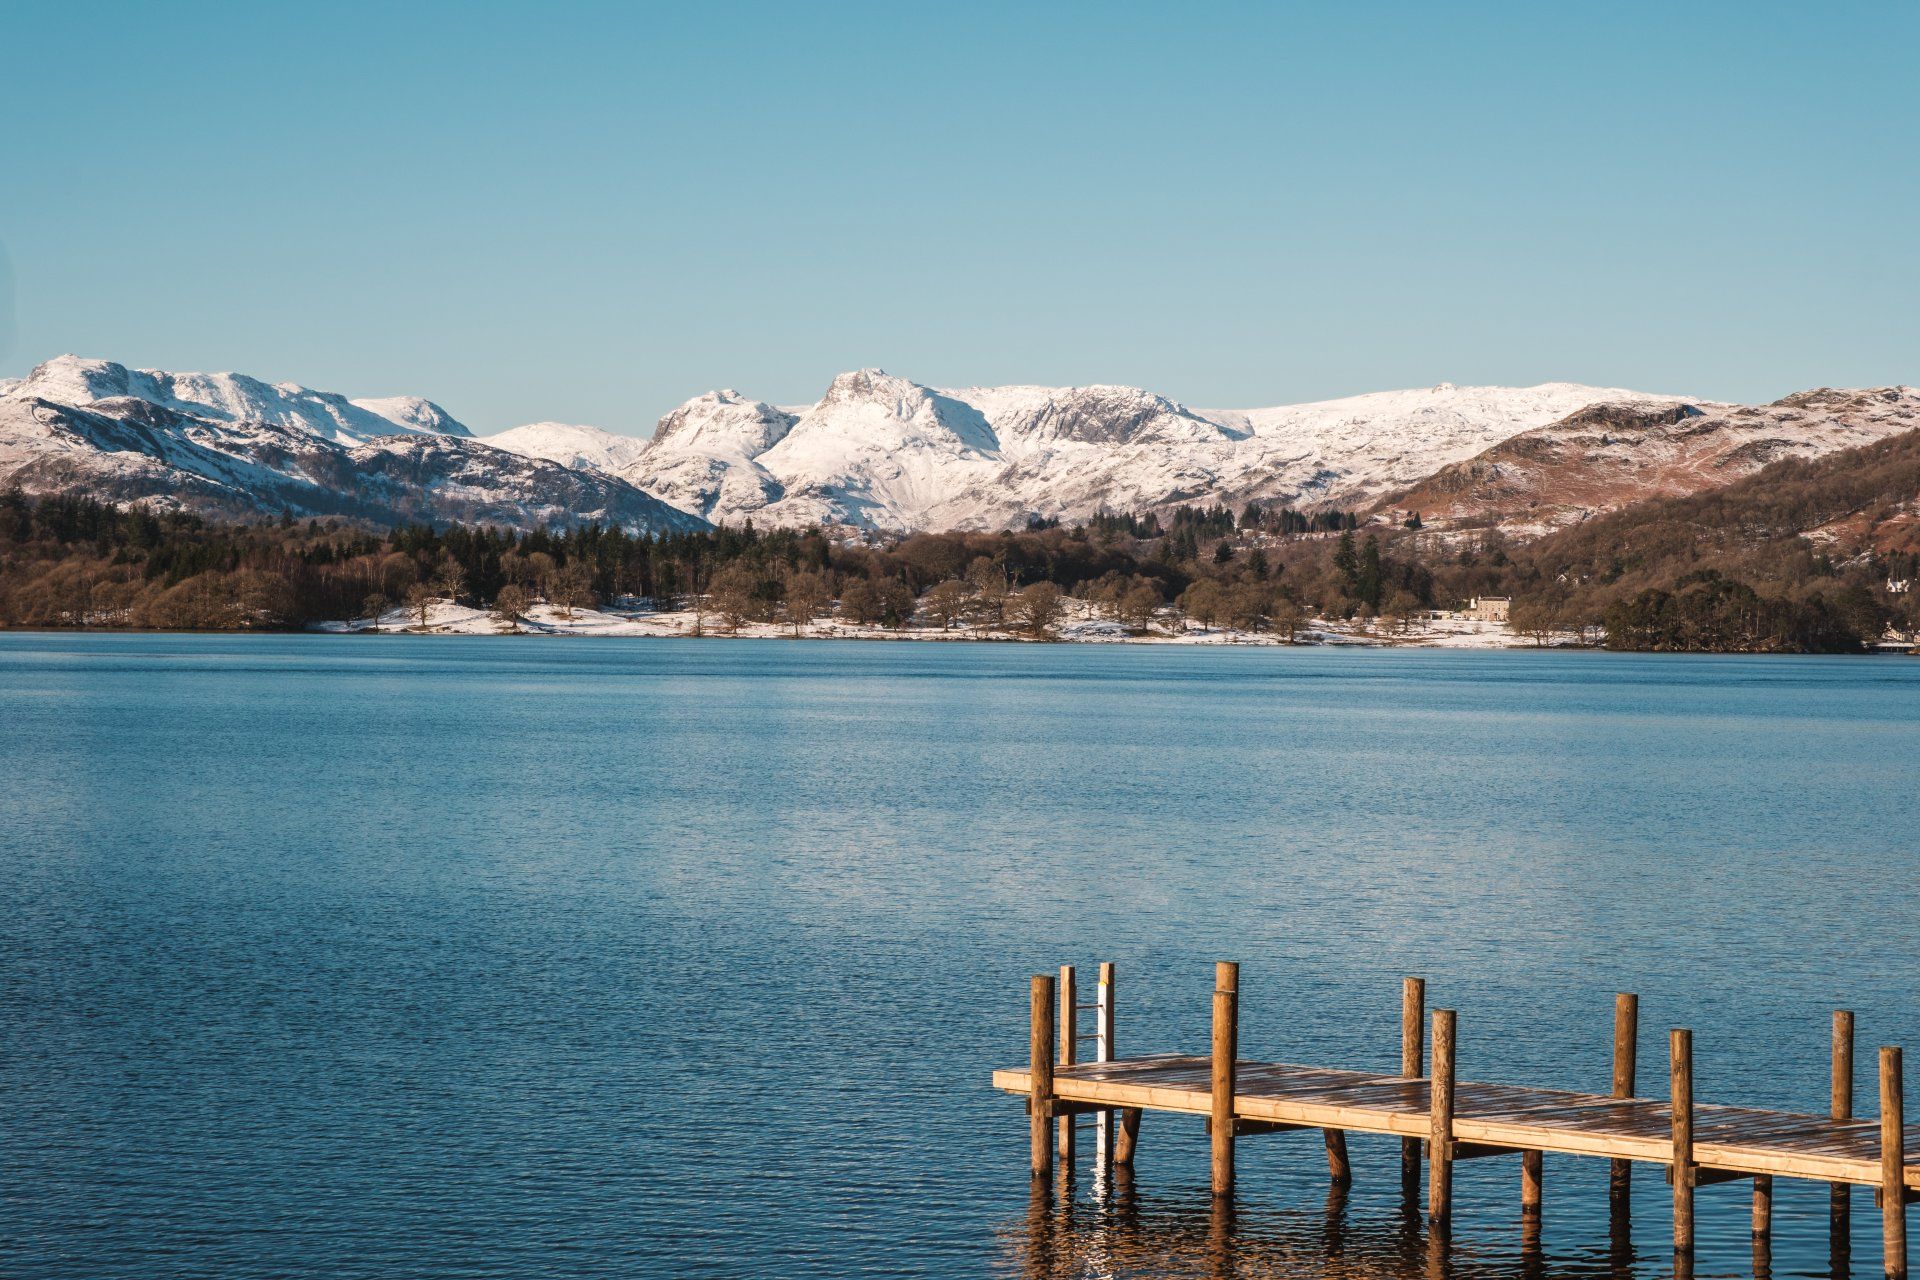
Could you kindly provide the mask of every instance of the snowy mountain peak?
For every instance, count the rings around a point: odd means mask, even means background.
[[[239,373],[174,373],[149,369],[132,369],[113,361],[85,358],[69,354],[43,362],[8,393],[79,407],[118,397],[131,397],[200,418],[226,422],[257,422],[299,428],[326,439],[352,443],[382,435],[413,433],[470,436],[468,429],[431,401],[409,396],[354,401],[335,393],[316,391],[294,383],[270,384]]]
[[[546,460],[571,468],[586,468],[614,474],[638,460],[647,450],[649,442],[644,439],[616,433],[592,426],[547,421],[524,425],[478,439],[484,444],[526,457]]]
[[[621,476],[684,510],[716,521],[773,524],[844,523],[888,530],[1008,527],[1035,515],[1081,520],[1101,509],[1150,510],[1187,502],[1363,504],[1510,437],[1596,403],[1673,404],[1674,398],[1560,382],[1525,388],[1432,386],[1266,409],[1200,410],[1144,389],[1122,385],[933,388],[873,367],[836,375],[818,402],[793,414],[730,392],[709,392],[662,418],[652,446]]]
[[[1180,403],[1141,388],[1119,385],[1095,385],[1066,388],[1015,386],[996,388],[968,388],[944,393],[980,408],[1005,448],[1059,441],[1106,444],[1154,440],[1170,444],[1241,437],[1245,434],[1199,416]]]
[[[975,406],[918,383],[874,369],[862,369],[837,375],[820,401],[803,415],[783,445],[791,452],[809,449],[821,437],[839,438],[859,449],[935,444],[990,454],[997,452],[999,443],[986,417]]]

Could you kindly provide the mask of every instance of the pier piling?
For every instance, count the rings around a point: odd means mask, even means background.
[[[1234,1149],[1235,1127],[1234,1103],[1237,1053],[1237,1025],[1238,963],[1220,961],[1216,966],[1216,981],[1213,996],[1211,1096],[1211,1190],[1216,1197],[1231,1195],[1234,1184]]]
[[[1078,1043],[1078,1012],[1076,975],[1073,965],[1062,965],[1059,971],[1057,994],[1058,1026],[1056,1063],[1061,1066],[1071,1066],[1076,1062]],[[1076,1116],[1068,1113],[1060,1115],[1056,1123],[1058,1160],[1062,1169],[1071,1177],[1076,1157]]]
[[[1849,1120],[1853,1117],[1854,1016],[1851,1010],[1835,1010],[1832,1016],[1830,1119]],[[1829,1184],[1830,1251],[1845,1253],[1850,1246],[1851,1184],[1836,1182]]]
[[[1429,1177],[1429,1219],[1435,1226],[1444,1228],[1449,1221],[1451,1206],[1452,1171],[1455,1149],[1453,1130],[1454,1110],[1456,1011],[1441,1008],[1432,1014],[1432,1073],[1430,1082]]]
[[[1677,1256],[1691,1256],[1694,1243],[1694,1195],[1697,1177],[1693,1148],[1692,1048],[1690,1029],[1676,1028],[1670,1032],[1670,1106],[1672,1130],[1671,1172],[1673,1195],[1673,1231],[1674,1249]]]
[[[1055,1033],[1055,979],[1049,975],[1034,975],[1031,981],[1030,1040],[1030,1114],[1031,1174],[1034,1179],[1050,1180],[1053,1172],[1053,1112]]]
[[[1115,1015],[1115,966],[1111,961],[1099,964],[1096,1003],[1096,1058],[1100,1061],[1111,1061],[1115,1058],[1114,1039]],[[1095,1119],[1096,1159],[1103,1167],[1113,1160],[1114,1117],[1111,1111],[1099,1113]]]
[[[1402,1038],[1400,1075],[1407,1078],[1419,1078],[1424,1075],[1425,985],[1423,978],[1408,976],[1403,981],[1403,994],[1401,1028]],[[1410,1199],[1418,1194],[1421,1168],[1421,1140],[1406,1137],[1402,1141],[1402,1190]]]
[[[1634,1097],[1637,1050],[1638,1002],[1637,993],[1616,993],[1611,1097],[1622,1101]],[[1610,1213],[1624,1221],[1630,1213],[1631,1191],[1631,1160],[1616,1158],[1611,1161],[1609,1181]]]
[[[1883,1218],[1883,1243],[1885,1275],[1893,1280],[1903,1280],[1907,1273],[1907,1252],[1905,1205],[1902,1051],[1899,1047],[1881,1047],[1879,1059],[1881,1174],[1879,1191]]]

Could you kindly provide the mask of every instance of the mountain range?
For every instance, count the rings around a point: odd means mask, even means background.
[[[652,532],[705,529],[708,522],[673,508],[604,470],[565,466],[481,443],[460,423],[433,402],[411,397],[354,400],[292,384],[269,384],[236,374],[173,374],[64,355],[39,366],[25,379],[0,383],[0,484],[33,493],[78,492],[106,501],[135,502],[229,518],[257,516],[340,516],[387,524],[403,521],[489,523],[525,528],[592,521]]]
[[[1644,498],[1679,495],[1730,483],[1784,457],[1811,457],[1920,427],[1920,393],[1909,387],[1810,391],[1758,406],[1558,382],[1523,388],[1439,386],[1261,409],[1195,409],[1144,389],[1123,386],[934,388],[870,368],[837,375],[814,405],[779,406],[726,389],[697,396],[662,417],[649,440],[581,425],[542,422],[479,438],[434,402],[414,397],[355,398],[231,374],[176,374],[63,355],[0,387],[0,484],[180,507],[219,515],[278,514],[534,525],[594,521],[659,532],[750,520],[763,527],[832,524],[885,532],[1016,527],[1035,517],[1079,522],[1102,510],[1147,512],[1185,503],[1350,508],[1438,528],[1498,526],[1519,534],[1543,533]]]

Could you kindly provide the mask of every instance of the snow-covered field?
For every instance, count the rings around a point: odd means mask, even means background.
[[[417,610],[396,608],[378,618],[318,624],[314,630],[330,633],[674,637],[794,638],[796,629],[788,623],[746,623],[733,631],[712,611],[610,608],[565,612],[546,604],[536,604],[512,627],[490,611],[439,601],[429,604],[424,627]],[[1532,647],[1532,642],[1501,625],[1462,619],[1444,619],[1415,623],[1402,632],[1383,622],[1371,626],[1317,619],[1299,632],[1294,643],[1311,644],[1480,649]],[[1080,600],[1064,599],[1060,619],[1047,638],[1059,642],[1183,645],[1280,645],[1288,643],[1275,633],[1203,627],[1167,613],[1145,634],[1136,634]],[[799,638],[868,639],[935,641],[1036,641],[1036,636],[1013,630],[965,625],[944,629],[936,623],[917,620],[900,629],[822,617],[798,629]]]

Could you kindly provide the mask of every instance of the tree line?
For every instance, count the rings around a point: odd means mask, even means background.
[[[1315,616],[1400,632],[1429,610],[1456,608],[1472,596],[1512,596],[1514,629],[1540,639],[1571,634],[1619,648],[1856,652],[1892,624],[1914,626],[1918,546],[1840,551],[1800,535],[1810,521],[1866,508],[1891,519],[1874,494],[1920,491],[1920,432],[1907,445],[1852,461],[1787,464],[1713,494],[1643,503],[1532,542],[1513,543],[1496,531],[1446,534],[1332,510],[1308,513],[1273,504],[1186,506],[1158,512],[1099,514],[1080,527],[1039,520],[1021,531],[836,537],[821,529],[730,528],[649,536],[595,525],[528,531],[473,526],[370,528],[339,520],[224,523],[65,496],[0,495],[0,625],[145,627],[169,629],[283,629],[412,608],[446,599],[494,609],[509,626],[539,599],[566,611],[612,600],[694,608],[703,624],[731,630],[756,621],[803,625],[825,616],[868,625],[1049,632],[1069,597],[1132,631],[1189,622],[1294,636]]]

